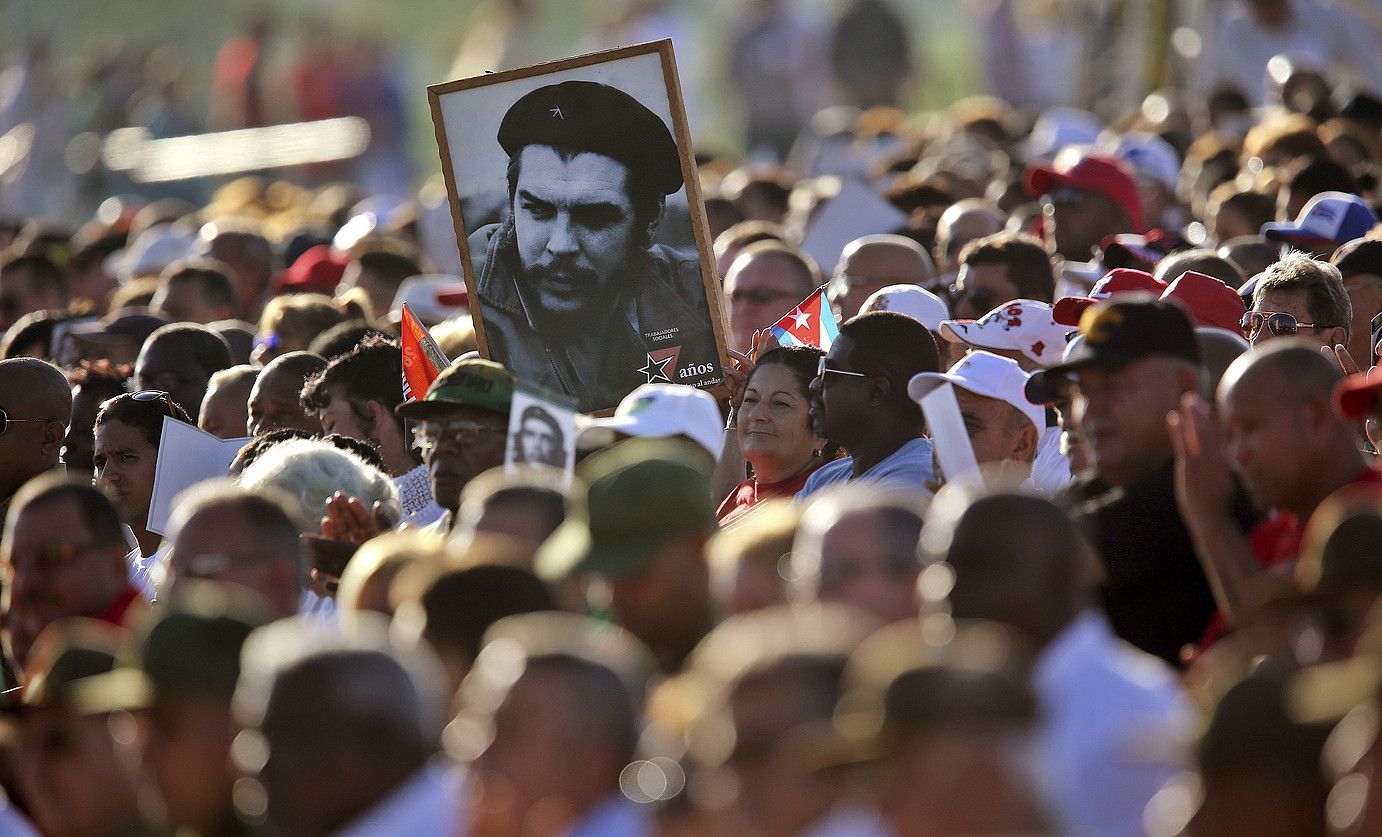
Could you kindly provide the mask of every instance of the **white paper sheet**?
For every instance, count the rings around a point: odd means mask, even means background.
[[[250,437],[223,440],[190,424],[165,416],[162,430],[151,501],[146,529],[165,536],[175,500],[180,493],[203,481],[227,476],[232,462],[240,449],[250,441]]]
[[[893,232],[904,225],[908,216],[881,196],[869,182],[855,177],[845,177],[839,194],[827,201],[807,227],[801,246],[815,261],[824,275],[829,276],[833,273],[845,246],[850,242],[864,235]]]
[[[947,483],[969,482],[977,485],[983,480],[951,383],[944,383],[922,398],[920,404],[932,438],[937,457]]]

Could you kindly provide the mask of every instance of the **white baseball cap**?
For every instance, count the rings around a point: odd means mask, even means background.
[[[124,282],[142,276],[159,274],[169,265],[192,255],[197,240],[196,235],[173,224],[159,224],[145,230],[126,248],[110,256],[105,263],[106,272]]]
[[[690,386],[675,384],[651,383],[639,386],[621,401],[612,417],[591,420],[585,424],[585,428],[602,428],[640,437],[662,437],[685,436],[706,449],[717,460],[721,452],[725,423],[715,398],[705,391]]]
[[[1045,430],[1046,416],[1044,407],[1032,404],[1024,395],[1028,375],[1015,361],[983,351],[976,351],[968,354],[945,373],[920,373],[911,378],[908,385],[908,396],[919,404],[925,396],[942,384],[948,383],[978,395],[1001,400],[1015,407],[1029,419],[1039,434]]]
[[[884,287],[870,295],[858,310],[860,314],[882,311],[891,311],[905,315],[917,320],[934,332],[950,315],[947,305],[940,297],[930,291],[913,284],[897,284]]]
[[[444,321],[469,314],[467,287],[462,277],[448,274],[421,274],[406,279],[400,286],[390,307],[391,312],[401,310],[403,304],[408,304],[410,309],[424,325],[431,326]]]
[[[1030,299],[1018,299],[1003,304],[987,313],[979,320],[947,320],[939,324],[938,332],[947,342],[964,343],[981,349],[1019,351],[1025,356],[1044,367],[1054,365],[1059,362],[1066,345],[1066,335],[1076,329],[1055,323],[1050,304]]]

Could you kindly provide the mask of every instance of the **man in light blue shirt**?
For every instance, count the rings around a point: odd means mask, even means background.
[[[926,492],[926,483],[933,479],[931,441],[923,437],[923,419],[919,407],[908,398],[907,387],[912,375],[939,370],[938,352],[930,332],[918,321],[894,312],[874,312],[854,318],[841,325],[839,334],[821,363],[820,372],[810,386],[812,419],[816,433],[849,450],[850,456],[824,465],[813,474],[796,497],[803,500],[826,486],[851,481],[869,481]]]

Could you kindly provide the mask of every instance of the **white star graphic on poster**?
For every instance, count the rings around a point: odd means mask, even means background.
[[[805,329],[809,328],[810,316],[808,312],[799,310],[792,315],[795,322],[794,328],[799,329]]]
[[[645,374],[647,383],[660,382],[672,383],[667,373],[666,369],[673,359],[669,356],[660,360],[655,359],[648,353],[646,365],[635,370]]]

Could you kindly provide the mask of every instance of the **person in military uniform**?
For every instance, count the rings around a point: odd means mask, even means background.
[[[704,386],[721,380],[719,357],[697,257],[651,243],[664,213],[666,197],[684,185],[677,146],[665,122],[630,95],[608,85],[587,81],[568,81],[536,89],[519,99],[504,116],[496,138],[508,156],[509,213],[503,222],[478,228],[468,237],[488,353],[520,379],[567,392],[584,412],[612,408],[637,385],[656,381]]]

